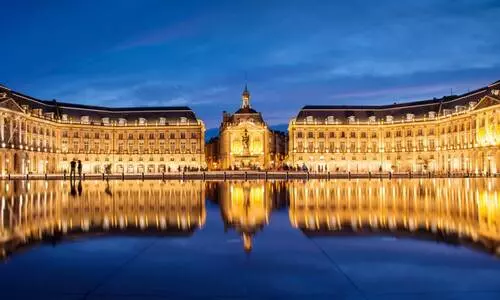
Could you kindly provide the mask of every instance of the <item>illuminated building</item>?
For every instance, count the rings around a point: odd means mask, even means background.
[[[3,186],[5,190],[1,192],[0,207],[0,254],[7,254],[43,240],[58,240],[67,236],[100,235],[125,235],[129,234],[171,236],[189,236],[197,229],[205,225],[206,215],[204,192],[204,185],[201,181],[188,183],[178,182],[163,183],[156,181],[128,181],[107,183],[103,181],[97,182],[77,182],[73,185],[69,182],[45,181],[14,181]]]
[[[289,216],[292,226],[300,229],[308,235],[364,235],[368,234],[381,235],[420,237],[434,239],[438,238],[452,243],[475,244],[486,250],[500,255],[500,211],[497,181],[493,179],[480,180],[476,179],[400,179],[396,180],[345,180],[290,182],[289,186],[290,200]]]
[[[378,106],[305,106],[289,124],[289,142],[288,165],[306,167],[311,171],[364,173],[381,171],[386,172],[438,172],[497,173],[500,161],[500,80],[488,86],[459,96],[451,96],[424,101]]]
[[[232,168],[247,169],[269,169],[280,167],[286,155],[286,142],[287,136],[282,133],[270,130],[264,120],[260,112],[255,111],[250,105],[250,93],[246,86],[242,94],[242,103],[240,108],[232,115],[223,111],[223,119],[219,131],[219,138],[211,141],[206,147],[211,149],[216,148],[217,150],[207,151],[208,155],[207,160],[209,169],[228,169]]]
[[[69,172],[69,162],[74,159],[83,161],[83,173],[103,173],[106,166],[111,165],[111,173],[158,173],[178,170],[185,167],[196,168],[205,167],[204,142],[205,125],[188,107],[160,107],[114,108],[82,105],[40,100],[10,90],[0,85],[0,174],[61,173],[65,170]]]

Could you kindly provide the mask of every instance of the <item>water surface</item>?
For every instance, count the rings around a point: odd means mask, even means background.
[[[0,265],[0,288],[3,294],[18,298],[77,299],[211,298],[312,297],[359,299],[412,299],[449,297],[455,299],[500,299],[500,204],[498,193],[499,179],[484,179],[440,179],[257,181],[204,182],[200,181],[21,181],[1,182],[0,247],[4,263]]]

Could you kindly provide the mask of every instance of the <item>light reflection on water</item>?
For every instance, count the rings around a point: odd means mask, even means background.
[[[0,252],[5,256],[43,241],[55,242],[74,236],[100,234],[121,235],[190,236],[197,231],[202,235],[207,216],[206,201],[211,201],[218,205],[225,230],[235,230],[241,237],[242,248],[251,252],[254,238],[272,221],[272,212],[279,209],[288,211],[289,225],[309,236],[370,235],[407,236],[472,246],[487,252],[500,254],[500,201],[498,195],[498,179],[488,178],[484,179],[422,179],[366,180],[254,181],[205,182],[199,181],[88,181],[71,183],[67,181],[22,181],[0,182],[1,193],[0,214]]]

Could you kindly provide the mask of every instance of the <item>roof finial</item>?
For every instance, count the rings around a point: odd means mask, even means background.
[[[249,102],[250,98],[250,94],[248,90],[247,83],[247,76],[245,71],[245,85],[244,90],[242,94],[242,104],[241,108],[250,108],[250,104]]]

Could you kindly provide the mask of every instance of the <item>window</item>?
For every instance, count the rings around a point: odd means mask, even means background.
[[[154,133],[150,133],[149,135],[149,139],[155,139],[155,137]]]
[[[109,133],[105,133],[105,139],[108,140],[109,140],[110,136],[109,137]]]
[[[320,138],[324,138],[324,132],[320,132],[318,133],[319,137]]]
[[[322,142],[319,142],[319,152],[322,152],[320,153],[324,152],[325,148],[324,147],[324,142],[320,141]]]
[[[159,138],[161,139],[165,139],[165,135],[163,132],[159,134]]]
[[[192,153],[196,153],[197,151],[197,144],[196,142],[192,142],[191,145],[191,151]]]
[[[378,152],[377,142],[376,144],[376,142],[372,142],[371,151],[374,152]]]
[[[75,138],[79,138],[79,133],[78,132],[74,132],[73,137]],[[35,131],[34,133],[36,133]]]
[[[333,152],[335,151],[335,143],[333,142],[331,142],[329,144],[329,148],[330,150],[328,151]]]
[[[299,131],[298,133],[297,131],[297,138],[303,138],[303,133]]]
[[[355,152],[356,146],[355,147],[355,142],[351,142],[350,145],[350,152]]]
[[[413,130],[409,129],[408,128],[406,136],[409,137],[413,136],[412,135],[412,131]]]
[[[95,134],[95,139],[99,139],[99,134],[97,131]]]
[[[397,152],[401,152],[402,148],[401,141],[397,140],[399,141],[396,141],[396,150]]]
[[[314,133],[312,132],[308,132],[308,138],[314,138]]]
[[[330,138],[335,138],[336,136],[335,137],[335,132],[330,132],[329,135]]]
[[[429,148],[430,150],[434,150],[435,148],[435,143],[434,139],[430,139],[429,142]]]
[[[297,147],[298,148],[297,151],[299,152],[303,152],[303,142],[299,141],[301,142],[298,142]]]
[[[144,134],[143,133],[139,133],[139,140],[143,140],[144,138]]]
[[[314,146],[313,142],[309,142],[308,145],[308,152],[314,152]]]
[[[413,150],[412,141],[413,140],[407,140],[406,143],[406,149],[407,151],[411,151]]]
[[[197,139],[197,133],[196,132],[192,132],[191,135],[191,139]]]
[[[423,130],[422,129],[418,129],[417,134],[418,136],[422,136],[423,134]]]
[[[131,133],[129,133],[128,138],[129,140],[133,140],[133,134]]]
[[[386,138],[390,138],[391,137],[391,133],[392,132],[388,131],[386,133]]]
[[[362,132],[361,134],[361,138],[366,138],[367,136],[366,132]]]
[[[345,138],[346,137],[345,132],[342,131],[341,134],[341,138]]]
[[[350,132],[350,138],[356,138],[356,133],[354,132]]]
[[[418,149],[419,151],[423,151],[424,148],[423,139],[419,139],[418,142]]]
[[[396,137],[401,137],[401,130],[397,130],[396,133]]]
[[[62,136],[62,137],[67,138],[68,136],[68,132],[67,131],[63,131]]]
[[[366,152],[367,150],[367,143],[363,141],[362,143],[361,141],[361,152]]]
[[[371,134],[371,138],[377,138],[377,133],[376,132],[372,132]]]
[[[183,139],[185,139],[186,135],[184,132],[181,132],[180,134],[180,138]]]
[[[170,139],[175,139],[176,137],[175,133],[171,132],[173,133],[170,133]]]

